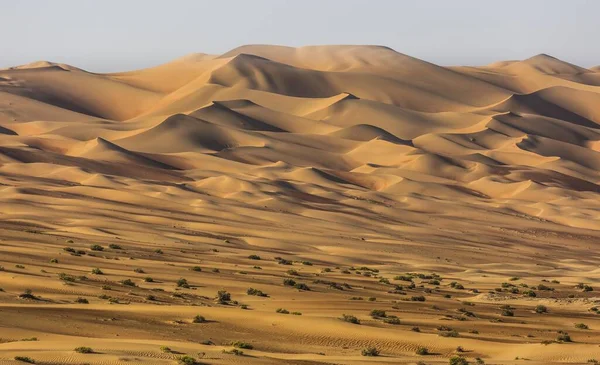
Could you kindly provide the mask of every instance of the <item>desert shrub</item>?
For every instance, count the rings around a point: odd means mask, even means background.
[[[503,308],[505,309],[502,309],[501,315],[504,316],[510,316],[510,317],[514,316],[514,314],[513,310],[512,310],[508,308]]]
[[[260,256],[253,254],[251,255],[249,255],[248,258],[254,260],[261,260]]]
[[[96,244],[93,245],[91,245],[90,248],[92,251],[103,251],[104,249],[105,248],[100,245]]]
[[[395,276],[394,279],[395,280],[405,281],[412,282],[413,278],[411,275],[397,275],[399,276]]]
[[[415,326],[411,328],[411,331],[416,332],[421,332],[420,328],[416,326]]]
[[[396,317],[386,317],[388,318],[384,318],[383,322],[387,324],[398,325],[400,324],[400,319]]]
[[[575,326],[575,328],[582,329],[586,330],[589,329],[589,326],[583,323],[576,323]]]
[[[89,347],[87,347],[81,346],[83,347],[78,347],[74,349],[75,352],[80,353],[88,354],[90,353],[94,353],[93,349]]]
[[[89,301],[85,298],[80,297],[76,299],[75,302],[81,304],[89,304]]]
[[[176,283],[177,287],[188,288],[190,287],[186,279],[184,278],[179,278]]]
[[[416,350],[416,354],[419,355],[428,355],[429,353],[429,352],[428,348],[424,347],[420,347]]]
[[[50,263],[58,263],[58,260],[55,258],[54,258],[50,260]],[[2,271],[1,268],[0,266],[0,271]]]
[[[38,341],[38,338],[36,337],[32,337],[30,338],[24,338],[19,341],[23,341],[28,342],[33,342]]]
[[[97,268],[95,268],[91,270],[91,273],[95,275],[102,275],[104,274],[101,269]]]
[[[522,293],[526,296],[531,297],[537,297],[537,294],[532,290],[527,290],[529,291],[525,291]]]
[[[301,261],[302,265],[311,266],[313,265],[313,263],[309,261],[302,261],[302,263]]]
[[[295,286],[296,284],[295,280],[289,278],[285,278],[283,281],[283,285],[286,286]]]
[[[205,323],[206,321],[205,317],[204,317],[200,315],[196,315],[193,319],[192,323]]]
[[[126,279],[121,281],[121,284],[127,286],[135,287],[137,285],[130,279]]]
[[[412,301],[418,301],[423,302],[427,299],[423,296],[422,295],[418,296],[413,296],[409,299]]]
[[[144,282],[154,282],[153,278],[151,277],[145,277],[144,280]]]
[[[145,273],[145,271],[141,268],[135,268],[133,271],[136,273]]]
[[[385,284],[390,284],[390,283],[389,279],[385,278],[381,278],[380,277],[379,282]]]
[[[145,298],[146,300],[151,301],[155,301],[156,299],[157,298],[153,295],[147,295]]]
[[[279,308],[275,311],[278,313],[284,314],[288,314],[291,313],[287,310],[283,308]]]
[[[376,301],[376,297],[369,297],[368,300],[369,301],[373,302]]]
[[[557,341],[562,342],[572,342],[572,340],[569,334],[565,332],[560,332],[558,336],[557,337]]]
[[[60,273],[58,274],[58,278],[63,281],[68,282],[75,282],[76,280],[74,276],[66,274],[67,273]]]
[[[297,276],[299,275],[297,271],[293,269],[289,269],[291,270],[287,270],[287,273],[288,275]]]
[[[253,349],[253,345],[251,345],[251,344],[239,341],[233,341],[235,342],[231,342],[230,345],[237,348],[246,349]]]
[[[120,245],[116,244],[109,244],[109,248],[112,249],[117,249],[119,250],[123,248]]]
[[[343,321],[355,324],[360,324],[360,322],[358,318],[353,315],[343,314],[341,318]]]
[[[217,268],[213,268],[211,271],[214,273],[220,273],[220,270]]]
[[[23,356],[16,356],[15,355],[14,360],[27,363],[35,364],[36,362],[32,358]]]
[[[203,269],[199,266],[195,266],[189,269],[192,271],[199,272],[203,271],[201,270]]]
[[[584,293],[585,292],[589,292],[593,291],[593,287],[592,287],[588,285],[584,285],[582,289]]]
[[[166,346],[161,346],[160,349],[161,352],[166,353],[172,353],[172,349]]]
[[[249,288],[247,291],[247,295],[258,296],[263,297],[267,297],[268,295],[260,290],[253,288]]]
[[[196,365],[197,363],[195,359],[195,358],[192,357],[187,355],[183,355],[185,356],[181,356],[177,357],[178,364],[183,365]]]
[[[512,277],[508,280],[512,281],[516,281],[520,279],[519,277]]]
[[[153,251],[158,254],[163,254],[163,251],[161,249],[157,249]]]
[[[231,294],[226,291],[221,290],[223,291],[218,291],[217,295],[217,299],[219,303],[226,303],[230,301],[231,299]]]
[[[296,283],[293,287],[299,290],[310,291],[310,289],[307,284],[301,283]]]
[[[102,285],[101,289],[104,290],[111,290],[111,287],[108,285]]]
[[[376,347],[369,347],[362,349],[361,354],[363,356],[378,356],[379,354],[379,352]]]
[[[278,264],[283,265],[292,265],[292,262],[286,259],[285,259],[278,257],[280,258],[276,258],[278,262]]]
[[[375,309],[370,312],[371,317],[376,318],[385,318],[386,316],[386,312],[383,310]]]
[[[71,253],[76,253],[76,250],[74,248],[70,247],[65,247],[64,246],[63,251]]]
[[[448,331],[443,331],[439,332],[439,336],[444,337],[458,337],[459,335],[459,333],[455,330],[450,330]]]
[[[290,313],[293,315],[302,315],[302,313],[300,312],[295,311]]]
[[[478,358],[475,359],[477,365],[485,365],[485,361],[482,359],[478,357]]]
[[[536,313],[547,313],[547,307],[543,305],[537,305],[534,310],[535,310]]]
[[[460,356],[454,356],[449,359],[449,365],[469,365],[469,363],[464,357]]]

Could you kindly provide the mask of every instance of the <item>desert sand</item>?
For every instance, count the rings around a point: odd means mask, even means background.
[[[256,45],[240,47],[221,55],[193,54],[150,69],[104,75],[46,61],[0,70],[0,364],[19,364],[15,357],[27,357],[39,364],[176,364],[181,356],[191,356],[200,364],[448,364],[452,357],[461,356],[471,364],[584,364],[600,358],[600,266],[600,70],[583,68],[543,54],[521,61],[506,61],[480,67],[441,67],[380,46],[320,46],[296,48]],[[375,348],[380,356],[362,356],[367,348]]]

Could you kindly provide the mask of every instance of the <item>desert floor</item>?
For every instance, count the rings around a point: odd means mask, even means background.
[[[588,364],[600,358],[600,265],[600,71],[576,66],[546,55],[478,67],[442,67],[376,46],[330,46],[293,48],[270,46],[244,46],[219,56],[194,54],[154,68],[123,73],[95,74],[68,65],[40,62],[0,71],[0,364],[19,364],[15,357],[29,357],[39,364],[176,364],[179,356],[191,356],[200,364],[448,364],[452,356],[461,356],[472,364]],[[380,356],[362,356],[367,348],[375,348]],[[77,353],[76,347],[91,347],[92,353]]]

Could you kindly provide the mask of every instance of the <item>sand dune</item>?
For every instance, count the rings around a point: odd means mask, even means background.
[[[203,364],[446,364],[453,355],[490,364],[583,364],[600,357],[600,319],[595,308],[600,277],[595,250],[600,238],[600,73],[598,67],[586,69],[543,54],[525,60],[503,61],[480,67],[441,67],[380,46],[314,46],[297,48],[249,44],[219,55],[193,54],[153,68],[100,75],[73,66],[45,61],[0,70],[0,364],[13,364],[15,356],[29,356],[41,364],[177,364],[177,356],[190,355]],[[374,346],[382,356],[362,356],[361,351]],[[93,347],[92,354],[74,352],[79,345]],[[221,289],[231,294],[230,300],[215,300]],[[344,314],[355,316],[359,324],[342,320]]]

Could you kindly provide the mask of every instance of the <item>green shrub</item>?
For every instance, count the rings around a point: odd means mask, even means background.
[[[237,348],[246,349],[253,349],[253,345],[251,345],[251,344],[239,341],[235,341],[231,343],[230,344],[230,345]]]
[[[126,279],[121,281],[121,284],[127,286],[135,287],[137,285],[130,279]]]
[[[187,355],[183,355],[185,356],[181,356],[177,357],[178,364],[183,365],[196,365],[197,363],[195,359],[195,358],[192,357]]]
[[[247,295],[258,296],[263,297],[267,297],[268,295],[260,290],[253,288],[249,288],[247,291]]]
[[[161,352],[166,353],[172,353],[172,349],[166,346],[161,346],[160,349]]]
[[[283,285],[286,286],[294,286],[296,285],[296,281],[292,279],[288,278],[284,278],[286,279],[283,279]]]
[[[287,273],[288,275],[297,276],[299,275],[297,271],[293,269],[289,269],[288,271],[287,269]]]
[[[384,318],[383,322],[387,324],[398,325],[400,324],[400,319],[396,317],[388,317]]]
[[[360,324],[360,322],[357,317],[356,317],[352,315],[343,314],[341,318],[343,321],[355,324]]]
[[[27,363],[35,364],[36,362],[32,358],[23,356],[16,356],[15,355],[14,360]]]
[[[416,354],[419,355],[429,355],[429,352],[428,348],[424,347],[420,347],[416,350]]]
[[[201,270],[203,269],[199,266],[195,266],[189,269],[192,271],[199,272],[203,271]]]
[[[104,274],[101,269],[97,268],[95,268],[91,270],[91,273],[95,275],[102,275]]]
[[[370,314],[372,318],[384,318],[387,316],[385,311],[383,310],[381,310],[375,309],[371,311]]]
[[[179,278],[176,283],[177,287],[188,288],[190,287],[186,279],[184,278]]]
[[[259,256],[255,254],[251,254],[253,255],[249,255],[248,258],[252,260],[261,260],[260,256]]]
[[[302,313],[300,312],[295,311],[290,313],[293,315],[302,315]]]
[[[557,337],[557,341],[562,342],[572,342],[572,340],[569,334],[565,332],[560,332],[558,336]]]
[[[510,317],[514,316],[514,312],[510,309],[506,308],[502,310],[501,315],[504,316],[510,316]]]
[[[284,314],[288,314],[291,313],[287,310],[283,308],[279,308],[275,311],[278,313]]]
[[[151,277],[145,277],[144,280],[146,282],[154,282],[153,278]]]
[[[74,276],[66,274],[62,272],[58,274],[58,278],[63,281],[68,282],[75,282],[76,280]]]
[[[226,291],[220,290],[222,291],[218,291],[217,295],[217,299],[219,303],[224,304],[229,302],[230,300],[231,302],[231,294]]]
[[[586,330],[589,329],[589,326],[583,323],[576,323],[575,326],[575,328],[582,329]]]
[[[460,356],[454,356],[449,359],[449,365],[469,365],[469,363],[464,357]]]
[[[161,249],[157,249],[153,251],[158,254],[163,254],[163,251]]]
[[[299,290],[310,291],[310,289],[307,284],[301,283],[296,283],[293,287]]]
[[[50,260],[50,263],[58,263],[58,260],[55,258],[54,258]]]
[[[378,356],[379,354],[379,352],[376,347],[369,347],[362,349],[361,354],[363,356]]]
[[[536,313],[547,313],[547,307],[543,305],[537,305],[534,310],[535,310]]]
[[[196,315],[193,319],[193,323],[205,323],[206,321],[205,317],[204,317],[200,315]]]
[[[85,347],[81,346],[83,347],[78,347],[74,349],[75,352],[80,353],[88,354],[90,353],[94,353],[93,349],[89,347]]]
[[[136,273],[145,273],[145,271],[141,268],[135,268],[133,271]]]
[[[89,301],[85,298],[80,297],[76,299],[75,302],[81,304],[89,304]]]
[[[93,251],[103,251],[104,249],[105,248],[97,244],[93,244],[95,245],[91,245],[90,248]]]
[[[116,244],[109,244],[109,248],[112,249],[122,249],[122,247],[120,245]]]

